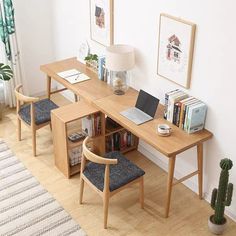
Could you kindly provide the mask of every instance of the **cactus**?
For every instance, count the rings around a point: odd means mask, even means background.
[[[229,170],[232,168],[233,164],[231,160],[226,158],[222,159],[220,163],[221,171],[219,182],[219,186],[218,189],[213,189],[212,193],[211,202],[211,206],[215,211],[214,215],[213,216],[213,223],[220,225],[221,224],[225,223],[224,213],[225,209],[225,206],[230,206],[232,198],[233,190],[233,184],[231,183],[228,184],[229,174]]]

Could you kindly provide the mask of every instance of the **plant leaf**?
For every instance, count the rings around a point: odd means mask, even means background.
[[[9,79],[13,78],[13,72],[10,66],[8,65],[6,65],[2,63],[0,63],[0,79],[6,81],[11,80]]]

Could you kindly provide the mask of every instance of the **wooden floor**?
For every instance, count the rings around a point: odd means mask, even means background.
[[[57,169],[54,165],[53,154],[53,148],[50,127],[43,128],[37,132],[37,150],[39,155],[35,157],[32,156],[31,134],[29,129],[23,126],[22,142],[16,141],[16,122],[15,109],[5,111],[3,120],[0,123],[0,137],[4,139],[17,156],[41,183],[60,203],[72,216],[90,236],[104,236],[108,235],[131,236],[168,236],[172,235],[193,236],[213,235],[208,232],[207,221],[209,215],[212,214],[212,210],[207,202],[203,200],[199,200],[197,195],[181,184],[176,186],[173,191],[170,215],[168,219],[163,218],[165,200],[166,180],[166,173],[142,155],[136,151],[126,155],[146,171],[145,180],[145,209],[141,210],[138,200],[138,187],[134,186],[118,194],[111,198],[109,211],[108,226],[107,230],[103,230],[103,219],[102,200],[95,192],[85,185],[84,200],[84,205],[78,205],[79,187],[79,174],[69,180],[64,177]],[[236,223],[229,220],[228,228],[224,235],[236,236]],[[60,95],[56,95],[52,98],[57,104],[62,105],[68,103]]]

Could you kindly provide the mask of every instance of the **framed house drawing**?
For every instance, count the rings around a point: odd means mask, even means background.
[[[113,0],[90,0],[90,31],[91,39],[103,45],[104,46],[109,46],[114,43],[113,42]]]
[[[158,55],[157,70],[157,74],[178,84],[186,88],[190,88],[191,71],[192,67],[192,63],[194,44],[195,33],[196,25],[192,23],[166,14],[161,14],[159,24],[159,38]]]

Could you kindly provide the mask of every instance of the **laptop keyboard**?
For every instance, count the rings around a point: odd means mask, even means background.
[[[120,113],[129,119],[130,120],[137,124],[141,124],[149,120],[153,119],[152,117],[138,109],[134,107],[132,108],[131,108]]]

